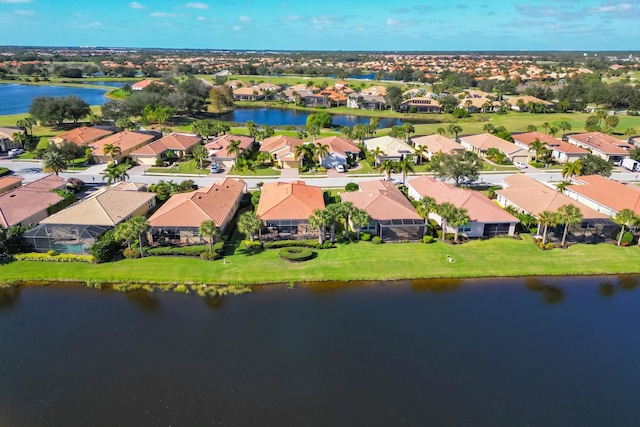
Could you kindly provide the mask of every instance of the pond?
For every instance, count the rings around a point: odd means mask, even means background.
[[[293,425],[316,426],[351,425],[375,426],[416,425],[566,426],[635,425],[640,417],[640,340],[638,336],[640,301],[637,276],[536,279],[430,280],[381,283],[307,285],[289,289],[282,285],[257,287],[252,294],[208,300],[192,295],[134,292],[126,294],[70,286],[28,287],[0,290],[0,412],[3,424],[24,426],[203,425]]]
[[[0,84],[0,115],[9,115],[27,113],[34,98],[40,96],[45,96],[62,97],[72,95],[78,96],[91,105],[101,105],[107,101],[105,94],[107,89],[106,85],[104,90],[92,88],[75,87],[53,86],[44,85],[40,86],[32,85],[10,84]]]

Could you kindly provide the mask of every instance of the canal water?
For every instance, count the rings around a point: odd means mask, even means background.
[[[216,425],[307,426],[415,426],[436,425],[459,426],[634,426],[640,418],[640,295],[637,276],[536,279],[445,280],[299,286],[289,291],[285,286],[260,286],[251,294],[207,300],[191,295],[134,292],[127,294],[70,287],[28,287],[0,290],[0,424],[10,426]]]

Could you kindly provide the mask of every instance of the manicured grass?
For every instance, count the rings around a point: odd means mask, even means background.
[[[490,163],[482,159],[482,171],[516,171],[519,169],[515,166],[511,165],[498,165]]]
[[[280,259],[277,250],[265,250],[256,253],[228,255],[225,262],[217,261],[212,262],[188,258],[151,257],[137,260],[127,260],[97,265],[70,263],[15,262],[0,267],[0,275],[3,281],[52,281],[59,280],[78,281],[131,282],[237,284],[277,283],[288,282],[413,279],[447,277],[453,278],[518,276],[619,274],[640,272],[640,264],[629,261],[640,257],[640,248],[636,246],[627,248],[606,244],[590,245],[578,244],[564,250],[541,251],[533,244],[531,236],[524,236],[522,241],[510,239],[493,239],[486,241],[476,241],[454,246],[439,242],[428,245],[420,243],[374,245],[369,242],[341,244],[335,249],[319,250],[317,258],[301,264],[292,264]],[[449,263],[447,254],[455,261]]]
[[[348,175],[369,174],[374,174],[379,173],[379,171],[375,169],[370,165],[368,161],[362,159],[358,162],[361,168],[355,169],[350,169],[347,173]]]
[[[154,173],[173,174],[171,173],[182,174],[205,175],[209,174],[209,168],[206,166],[208,162],[204,162],[205,168],[199,170],[199,162],[193,159],[190,160],[177,162],[177,166],[169,167],[160,167],[148,168],[145,172]]]
[[[246,173],[241,170],[237,170],[233,169],[229,172],[229,175],[236,176],[250,177],[269,176],[281,176],[281,171],[272,167],[264,165],[255,165],[255,171],[247,171]]]

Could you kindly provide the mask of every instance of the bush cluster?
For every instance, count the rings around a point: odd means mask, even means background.
[[[632,244],[633,240],[633,234],[626,230],[622,237],[621,244],[621,246],[629,246]],[[620,234],[619,232],[616,236],[616,241],[620,238]]]
[[[55,262],[76,262],[95,263],[95,258],[91,255],[62,254],[56,254],[54,250],[49,252],[53,252],[53,255],[46,254],[33,252],[29,253],[18,254],[14,256],[16,260],[23,261],[32,261]]]
[[[371,235],[370,233],[361,233],[360,238],[360,240],[365,241],[370,241],[372,236]]]
[[[315,254],[315,252],[308,248],[298,247],[289,247],[280,249],[279,256],[283,259],[294,262],[299,262],[306,261],[312,259]]]
[[[373,238],[372,236],[371,242],[374,244],[380,244],[382,243],[382,239],[378,236],[374,236]]]
[[[265,242],[263,244],[264,249],[276,249],[288,247],[300,247],[315,248],[318,243],[314,238],[310,240],[281,240]]]
[[[317,249],[329,249],[334,247],[334,244],[329,241],[326,241],[321,244],[318,244],[314,247]]]
[[[430,244],[430,243],[434,243],[435,241],[434,237],[430,235],[427,235],[423,237],[423,243]]]
[[[169,255],[188,256],[192,256],[196,257],[201,255],[204,251],[208,252],[208,245],[195,245],[193,246],[183,246],[179,247],[167,246],[151,248],[146,250],[146,254],[153,256],[165,256]],[[215,250],[217,244],[213,246]],[[223,242],[218,242],[223,244]]]
[[[4,253],[0,253],[0,265],[7,264],[13,262],[15,259],[13,255]]]
[[[139,250],[137,249],[133,249],[125,248],[123,252],[124,257],[128,259],[136,259],[141,257],[141,254]]]
[[[204,260],[216,260],[221,258],[221,255],[218,253],[214,251],[215,252],[210,252],[206,251],[201,253],[200,254],[200,258]]]

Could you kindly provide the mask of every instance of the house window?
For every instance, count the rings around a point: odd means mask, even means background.
[[[471,225],[469,224],[468,224],[458,227],[458,231],[461,232],[470,232],[471,230]]]

